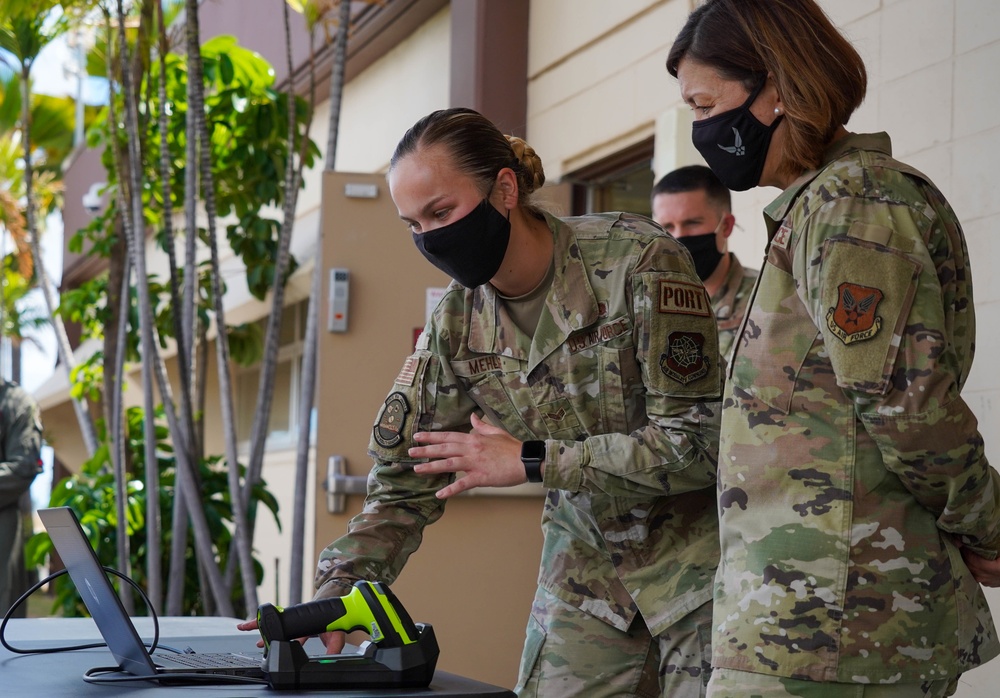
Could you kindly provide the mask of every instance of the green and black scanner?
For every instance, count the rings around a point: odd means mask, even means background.
[[[427,687],[432,679],[439,651],[433,629],[429,624],[415,624],[388,586],[381,583],[360,580],[347,596],[311,601],[282,609],[271,604],[260,605],[257,614],[258,627],[265,644],[263,668],[273,689],[325,688],[372,688]],[[357,653],[309,657],[297,639],[325,632],[361,630],[369,634],[372,641],[362,643]]]

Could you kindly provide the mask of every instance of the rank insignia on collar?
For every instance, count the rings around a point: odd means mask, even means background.
[[[783,222],[771,240],[770,245],[787,250],[791,235],[791,228],[787,222]]]
[[[882,325],[882,317],[876,317],[875,312],[884,295],[882,291],[876,288],[845,282],[838,285],[838,298],[836,306],[829,309],[826,318],[828,329],[845,344],[850,344],[875,337]]]
[[[676,331],[669,334],[667,340],[667,351],[660,356],[659,365],[665,375],[685,385],[707,375],[710,365],[710,360],[704,353],[704,335],[700,333]]]
[[[385,448],[391,448],[399,444],[402,440],[402,432],[405,424],[406,416],[410,409],[406,396],[400,392],[393,392],[386,399],[378,420],[373,429],[373,436],[376,443]]]

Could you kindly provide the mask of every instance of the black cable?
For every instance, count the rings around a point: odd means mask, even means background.
[[[210,682],[214,684],[233,683],[244,683],[268,685],[268,681],[264,679],[222,674],[176,673],[141,676],[133,675],[105,676],[101,674],[122,674],[121,667],[96,667],[88,670],[82,676],[85,683],[95,684],[145,681],[153,681],[168,685],[175,680]],[[36,583],[19,597],[5,614],[0,626],[0,644],[9,651],[16,654],[44,654],[107,647],[106,643],[102,642],[52,648],[26,649],[17,648],[8,643],[5,636],[6,626],[16,610],[34,593],[51,581],[68,572],[63,569]],[[150,654],[158,648],[159,636],[158,618],[147,595],[134,580],[110,567],[103,567],[104,571],[118,577],[126,582],[139,593],[152,619],[154,630],[153,642],[146,645]],[[185,652],[177,648],[159,645],[159,648],[180,654]]]
[[[18,598],[6,613],[0,625],[0,644],[9,651],[16,654],[44,654],[106,647],[106,643],[103,642],[52,648],[43,648],[28,650],[17,648],[8,643],[5,636],[6,627],[13,614],[27,598],[46,584],[62,575],[68,572],[64,569],[50,575],[32,586]],[[110,567],[103,567],[105,572],[115,575],[129,584],[138,592],[149,612],[153,622],[154,632],[153,642],[147,646],[150,654],[156,649],[159,641],[159,628],[157,616],[147,595],[137,583],[127,576]]]
[[[266,679],[233,675],[206,673],[176,673],[141,676],[137,675],[103,676],[97,674],[103,672],[108,674],[121,673],[120,667],[95,667],[86,671],[82,677],[84,682],[92,684],[133,682],[142,681],[153,681],[165,685],[169,685],[174,682],[191,681],[207,682],[215,685],[228,683],[269,685]]]

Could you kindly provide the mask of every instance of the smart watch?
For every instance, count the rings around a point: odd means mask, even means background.
[[[520,458],[524,466],[526,475],[528,482],[539,483],[543,482],[543,477],[541,467],[544,461],[546,452],[545,442],[540,440],[531,440],[522,442]]]

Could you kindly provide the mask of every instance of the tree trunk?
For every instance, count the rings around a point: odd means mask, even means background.
[[[301,599],[304,569],[305,510],[309,471],[308,467],[312,425],[311,416],[318,379],[318,329],[319,299],[322,288],[323,231],[321,222],[317,235],[317,244],[307,314],[306,335],[304,348],[301,389],[300,418],[297,445],[294,494],[290,589],[290,603],[298,603]],[[326,170],[334,171],[338,138],[350,13],[350,0],[339,0],[339,19],[331,81]],[[310,76],[313,77],[312,53],[310,49]]]
[[[194,115],[200,149],[199,160],[211,258],[211,282],[216,318],[217,335],[216,340],[220,399],[234,528],[234,536],[247,609],[257,609],[256,579],[245,507],[240,480],[230,369],[229,352],[215,218],[216,214],[214,184],[209,157],[211,150],[204,110],[204,89],[199,38],[198,0],[186,0],[187,40],[189,68],[188,72],[189,120]]]
[[[23,64],[21,77],[22,97],[22,132],[24,155],[24,177],[26,196],[26,226],[30,240],[38,281],[56,337],[58,354],[69,378],[76,365],[75,358],[61,316],[56,313],[57,306],[41,251],[41,247],[35,219],[33,195],[33,166],[31,157],[30,64]],[[86,399],[73,398],[72,401],[88,456],[93,456],[97,449],[99,442]]]
[[[318,380],[318,325],[319,299],[322,289],[322,278],[323,230],[321,221],[317,231],[309,301],[307,308],[306,332],[303,351],[295,477],[293,489],[293,518],[290,566],[289,600],[290,604],[301,603],[304,583],[306,509],[312,424],[312,412]],[[343,60],[346,48],[346,31],[342,36],[338,26],[335,49],[334,68],[331,77],[331,109],[336,105],[339,110],[339,99],[333,96],[342,89],[343,77]],[[310,27],[310,56],[309,60],[310,94],[309,102],[311,111],[315,101],[314,27]],[[339,123],[339,113],[335,118],[331,112],[330,119],[331,129],[334,119]],[[326,169],[330,169],[330,154],[328,150]]]
[[[123,397],[122,389],[117,389],[111,396],[111,405],[110,409],[112,420],[108,423],[113,442],[113,460],[116,500],[116,537],[118,561],[118,570],[131,578],[131,563],[126,515],[128,470],[126,466],[126,427],[124,422]],[[114,369],[114,383],[118,386],[123,385],[123,379],[126,349],[125,344],[129,314],[128,310],[130,298],[129,287],[131,268],[126,259],[125,269],[120,282],[120,301]],[[134,614],[134,608],[132,588],[128,585],[121,583],[119,594],[125,609],[130,615]],[[119,193],[120,204],[124,202],[124,197]]]
[[[124,57],[127,49],[124,12],[122,0],[117,0],[119,31],[123,59],[121,63],[126,127],[129,137],[129,156],[132,180],[130,184],[131,204],[131,217],[124,216],[126,233],[136,273],[139,302],[143,364],[155,367],[163,401],[172,434],[180,434],[183,442],[189,442],[189,438],[177,417],[162,361],[156,349],[154,338],[155,326],[149,294],[148,275],[146,270],[144,237],[145,229],[144,211],[141,193],[141,158],[138,135],[138,109],[131,89],[131,80],[128,62]],[[205,513],[200,507],[194,506],[189,509],[192,520],[196,550],[204,567],[221,612],[228,616],[232,614],[231,600],[217,564]],[[184,449],[176,449],[177,468],[184,495],[191,502],[198,501],[195,467],[189,460]],[[183,541],[174,541],[176,546]]]
[[[295,95],[287,2],[283,2],[286,40],[286,58],[289,80],[287,105],[288,131],[288,154],[285,172],[283,214],[275,265],[271,312],[268,319],[259,386],[250,442],[250,453],[243,496],[248,512],[248,521],[252,535],[255,518],[254,506],[250,497],[253,486],[260,480],[261,476],[278,360],[281,321],[284,313],[285,278],[290,260],[290,245],[292,232],[294,227],[298,193],[301,180],[301,167],[296,165],[295,137],[297,130],[295,115]],[[304,155],[308,139],[308,128],[302,137],[301,151]],[[297,161],[302,162],[305,157],[299,156]]]

